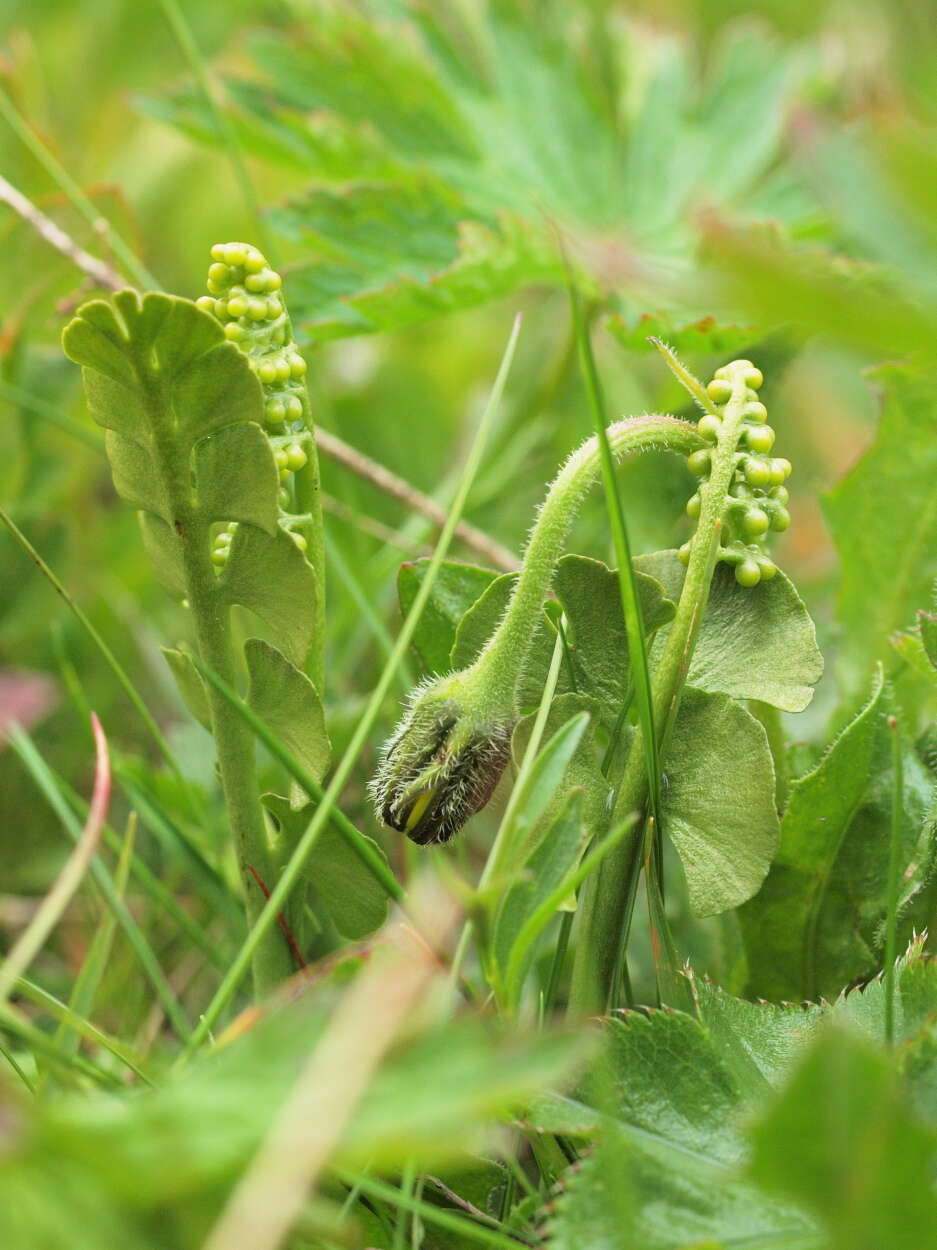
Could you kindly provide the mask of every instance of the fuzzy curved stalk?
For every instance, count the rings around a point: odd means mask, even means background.
[[[475,662],[467,669],[428,681],[414,693],[403,718],[387,744],[370,792],[380,817],[422,845],[448,841],[488,800],[508,760],[510,735],[517,718],[515,689],[529,658],[557,563],[564,551],[569,531],[602,466],[598,440],[594,435],[572,453],[550,486],[531,533],[520,573],[503,617]],[[648,415],[624,419],[607,428],[608,442],[616,461],[645,450],[658,449],[689,455],[706,446],[693,425],[669,416]]]

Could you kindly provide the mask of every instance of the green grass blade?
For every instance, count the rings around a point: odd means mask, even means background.
[[[167,1016],[180,1038],[187,1040],[191,1032],[187,1019],[147,939],[135,921],[118,893],[111,875],[100,859],[92,861],[91,873],[131,945]],[[77,841],[81,827],[57,786],[53,775],[28,735],[21,729],[14,727],[9,733],[9,742],[72,839]]]
[[[202,677],[218,691],[245,721],[274,758],[284,767],[291,777],[320,805],[323,801],[326,793],[322,786],[295,758],[269,728],[226,682],[210,669],[193,653],[190,658]],[[338,807],[332,807],[329,821],[392,899],[399,901],[405,897],[404,889],[382,858],[376,854],[370,844]]]
[[[400,661],[405,655],[447,552],[483,455],[492,423],[501,399],[514,354],[520,328],[520,318],[516,318],[493,388],[466,460],[459,488],[421,586],[399,633],[392,656],[388,660],[342,757],[308,827],[293,852],[279,880],[211,1003],[207,1007],[184,1053],[185,1058],[205,1039],[227,1005],[249,968],[252,954],[266,932],[270,929],[300,877],[309,854],[350,776],[383,705]]]
[[[154,1084],[126,1048],[39,985],[24,977],[19,977],[15,984],[17,994],[27,999],[42,1009],[53,1018],[59,1021],[61,1026],[72,1031],[78,1036],[105,1049],[148,1085]],[[68,1053],[69,1048],[61,1046],[62,1053]]]
[[[110,800],[111,792],[110,763],[106,739],[97,717],[92,715],[92,724],[95,740],[96,761],[93,793],[86,822],[76,838],[73,849],[25,928],[19,935],[0,966],[0,1005],[7,1002],[15,984],[42,949],[83,880],[93,860]]]
[[[25,535],[18,527],[7,511],[0,506],[0,519],[70,609],[95,644],[145,725],[171,770],[185,792],[190,795],[189,787],[176,762],[168,743],[144,701],[121,664],[83,610]]]
[[[571,312],[588,403],[600,451],[603,485],[611,524],[613,544],[618,568],[618,578],[640,726],[644,737],[649,790],[650,811],[659,825],[660,799],[660,764],[644,627],[639,596],[633,572],[631,546],[606,429],[608,423],[603,394],[578,291],[570,284],[569,292]]]
[[[355,1185],[367,1196],[417,1215],[428,1224],[435,1224],[439,1227],[481,1245],[493,1247],[497,1250],[517,1250],[518,1246],[530,1245],[531,1243],[455,1214],[407,1194],[382,1181],[358,1175],[342,1172],[342,1178],[346,1184]]]
[[[110,224],[61,165],[18,111],[4,90],[0,89],[0,112],[16,135],[47,172],[76,210],[85,220],[96,234],[103,234],[103,238],[128,275],[143,289],[159,289],[159,283],[149,272]]]

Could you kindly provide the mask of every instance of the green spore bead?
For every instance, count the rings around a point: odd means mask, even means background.
[[[754,558],[746,558],[735,566],[735,579],[741,586],[750,588],[759,584],[762,574],[759,564]]]
[[[767,419],[767,409],[764,404],[757,400],[746,404],[742,413],[744,419],[756,423],[764,423]]]
[[[255,321],[262,321],[268,318],[268,306],[267,301],[259,299],[251,299],[247,305],[247,312],[250,318]]]
[[[288,361],[291,377],[297,379],[304,377],[307,371],[307,365],[305,359],[297,353],[290,356]]]
[[[218,261],[223,261],[225,256],[225,245],[219,243],[212,246],[210,253],[213,260]]]
[[[286,449],[282,448],[277,448],[274,453],[274,457],[277,468],[281,472],[288,469],[288,457]]]
[[[275,363],[269,360],[263,360],[254,367],[258,378],[262,384],[268,386],[277,381],[277,369]]]
[[[224,334],[228,340],[237,342],[242,340],[246,336],[246,331],[241,325],[236,322],[228,322],[224,328]]]
[[[762,387],[764,379],[761,370],[754,366],[746,373],[745,381],[748,387],[757,392]]]
[[[271,424],[277,424],[282,423],[286,415],[286,409],[283,400],[278,398],[272,398],[266,402],[264,411],[265,421]]]
[[[782,485],[773,487],[770,493],[770,497],[779,505],[786,505],[789,501],[789,493],[786,487]]]
[[[247,274],[245,278],[244,285],[249,292],[257,294],[262,293],[267,289],[265,273]]]
[[[749,448],[755,453],[764,454],[770,452],[775,442],[775,433],[771,426],[764,425],[750,428],[745,431],[745,440]]]
[[[226,309],[227,316],[234,318],[238,318],[243,317],[248,310],[248,301],[241,296],[236,295],[227,300]]]
[[[702,437],[708,441],[715,443],[722,425],[721,420],[712,414],[705,414],[700,419],[697,426],[699,432]]]
[[[289,470],[293,472],[297,472],[305,466],[307,462],[307,455],[303,448],[298,444],[291,444],[286,451],[286,464]]]
[[[224,246],[224,260],[227,265],[233,268],[244,265],[246,254],[246,250],[243,244],[231,243]]]
[[[687,502],[685,511],[688,517],[695,519],[699,518],[701,507],[701,499],[699,493],[695,493]]]
[[[687,466],[691,473],[698,477],[703,477],[708,473],[711,462],[711,453],[705,449],[701,449],[690,454],[687,458]]]
[[[231,543],[234,535],[232,529],[224,529],[217,534],[215,541],[218,544],[222,544],[226,545]]]
[[[777,485],[781,485],[790,475],[792,471],[792,466],[790,461],[785,458],[776,458],[771,461],[772,484]]]
[[[716,404],[725,404],[731,398],[732,392],[732,384],[725,378],[717,375],[707,384],[707,393],[710,399]]]
[[[757,537],[767,532],[772,521],[763,509],[756,507],[746,512],[742,520],[742,528],[745,534],[751,537]]]
[[[217,567],[223,566],[227,561],[229,553],[229,548],[225,545],[213,547],[210,558],[213,565]]]
[[[764,460],[750,457],[744,463],[744,473],[747,483],[753,487],[766,487],[772,480],[772,470]]]
[[[294,542],[301,552],[305,552],[307,549],[307,540],[301,533],[295,532],[291,532],[291,536]]]
[[[229,284],[232,276],[229,267],[223,263],[213,263],[209,268],[207,274],[208,281],[217,285],[223,287]]]
[[[277,360],[276,365],[276,372],[277,380],[281,382],[285,382],[289,380],[291,375],[291,368],[288,361],[282,358]]]
[[[280,316],[283,310],[282,304],[278,297],[273,296],[266,300],[266,311],[268,319],[273,320]]]
[[[263,275],[265,282],[265,289],[269,292],[279,291],[282,286],[282,276],[274,270],[267,270]]]
[[[685,567],[689,562],[692,544],[688,542],[680,547],[677,552],[677,558]]]
[[[290,420],[296,421],[301,419],[303,415],[303,406],[301,400],[295,395],[290,395],[285,401],[286,417]]]
[[[263,271],[266,267],[267,262],[262,253],[255,249],[249,249],[246,254],[242,263],[247,274],[258,274]]]
[[[757,561],[762,581],[770,580],[776,576],[778,570],[776,565],[767,556],[758,556]]]
[[[208,295],[200,296],[196,301],[196,305],[201,309],[209,313],[215,313],[216,301],[212,296]]]
[[[771,528],[777,532],[784,532],[789,528],[791,521],[790,514],[786,508],[782,506],[778,506],[773,510],[771,518]]]

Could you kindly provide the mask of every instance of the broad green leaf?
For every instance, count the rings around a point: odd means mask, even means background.
[[[686,878],[691,908],[698,915],[712,915],[735,907],[753,896],[764,881],[778,846],[779,827],[775,804],[775,776],[764,727],[746,710],[727,697],[687,688],[684,692],[665,759],[661,817],[663,828],[676,847]]]
[[[179,538],[171,526],[153,513],[142,511],[139,515],[142,538],[157,581],[169,595],[178,601],[184,600],[187,589]]]
[[[516,995],[533,960],[535,948],[532,944],[510,985],[506,980],[512,954],[519,935],[538,907],[564,880],[577,861],[588,839],[589,831],[583,821],[583,791],[574,789],[564,794],[559,812],[520,872],[520,878],[507,887],[495,915],[491,951],[493,979],[509,1003]]]
[[[789,166],[781,171],[782,194],[773,194],[765,176],[780,163],[783,106],[798,78],[764,34],[740,30],[719,45],[705,75],[685,43],[653,37],[634,24],[603,23],[602,58],[594,56],[593,15],[574,3],[536,23],[519,0],[506,0],[486,10],[483,27],[450,6],[442,16],[410,2],[394,7],[392,21],[384,4],[323,9],[299,34],[263,37],[252,45],[264,81],[228,83],[231,125],[246,151],[301,170],[314,185],[270,214],[276,228],[302,244],[306,260],[291,274],[291,292],[306,330],[317,339],[387,329],[489,301],[533,283],[565,284],[550,221],[561,221],[572,238],[582,286],[598,295],[628,274],[628,298],[609,296],[626,336],[647,351],[644,316],[698,342],[703,311],[686,310],[684,287],[698,268],[701,234],[696,207],[705,202],[733,218],[813,223],[814,205]],[[203,142],[220,143],[219,129],[190,91],[148,108]],[[611,265],[606,239],[627,237],[626,261]],[[716,350],[720,327],[713,327],[702,347]],[[734,342],[739,333],[733,316],[723,335]]]
[[[183,701],[191,714],[203,727],[211,732],[211,716],[208,696],[203,679],[195,667],[188,653],[173,648],[163,647],[162,652],[172,673]]]
[[[351,940],[358,940],[376,931],[386,921],[388,905],[387,893],[340,834],[327,824],[316,841],[305,870],[305,878],[311,888],[316,906],[327,914],[338,933]],[[267,793],[261,801],[276,823],[276,844],[280,859],[286,859],[310,823],[315,809],[311,804],[299,808],[287,798]],[[291,908],[291,916],[300,918],[305,900],[301,896]],[[374,851],[383,858],[385,854],[373,840],[367,839]]]
[[[250,681],[247,700],[250,707],[295,758],[320,783],[329,767],[331,752],[321,701],[312,681],[277,649],[261,639],[253,638],[247,641],[244,649]]]
[[[748,957],[751,992],[773,998],[812,998],[834,995],[855,977],[874,971],[886,906],[892,792],[891,733],[888,729],[881,672],[874,681],[870,699],[829,748],[816,768],[793,783],[781,827],[781,841],[776,859],[761,891],[739,912]],[[915,919],[913,896],[923,869],[932,870],[932,834],[922,830],[933,783],[910,751],[906,750],[901,853],[904,898],[911,900],[906,922]]]
[[[895,1065],[885,1053],[853,1035],[824,1032],[816,1041],[781,1094],[752,1132],[753,1154],[748,1174],[767,1190],[799,1202],[815,1214],[827,1231],[831,1248],[839,1250],[927,1250],[937,1246],[937,1199],[932,1182],[937,1160],[937,1129],[918,1120],[901,1091]]]
[[[449,658],[449,665],[456,670],[469,666],[478,656],[493,634],[505,611],[517,580],[517,573],[504,573],[494,578],[467,608],[457,624]],[[552,655],[552,641],[549,650]]]
[[[716,568],[706,611],[690,666],[688,681],[699,689],[731,695],[735,699],[754,699],[790,712],[802,711],[812,699],[812,688],[823,672],[823,658],[817,646],[814,624],[790,580],[782,573],[752,589],[739,586],[728,566],[721,564]],[[635,566],[657,578],[668,596],[678,598],[685,573],[674,552],[665,551],[637,558]]]
[[[196,439],[226,425],[244,421],[263,422],[262,390],[245,357],[234,344],[226,341],[219,322],[189,301],[155,292],[141,297],[134,291],[122,291],[109,303],[97,300],[83,305],[62,336],[66,355],[85,368],[85,384],[92,416],[100,425],[126,435],[153,453],[158,439],[171,438],[179,447],[190,447]]]
[[[133,507],[153,513],[167,524],[172,522],[172,512],[159,476],[153,472],[152,455],[133,438],[109,429],[105,435],[105,445],[117,494]]]
[[[541,820],[555,796],[582,741],[590,720],[588,712],[581,711],[575,713],[540,749],[514,803],[510,829],[505,839],[504,867],[508,873],[522,872],[546,836]]]
[[[937,567],[937,411],[933,377],[915,377],[898,365],[880,371],[886,392],[876,439],[850,474],[825,498],[825,511],[840,556],[841,578],[837,607],[842,633],[840,643],[842,677],[849,689],[856,689],[874,658],[885,658],[888,635],[910,622],[917,607],[928,600]]]
[[[766,1194],[741,1175],[753,1154],[746,1129],[753,1115],[763,1114],[815,1041],[833,1037],[845,1056],[857,1045],[884,1042],[883,986],[878,981],[822,1006],[781,1005],[740,1000],[689,973],[695,1016],[671,1010],[631,1011],[605,1022],[607,1054],[574,1096],[548,1094],[536,1102],[528,1118],[538,1130],[620,1145],[614,1154],[601,1144],[569,1171],[544,1222],[550,1250],[578,1250],[588,1229],[590,1249],[634,1244],[654,1250],[682,1250],[696,1244],[736,1244],[819,1250],[828,1244],[797,1193]],[[919,942],[898,965],[896,981],[896,1038],[915,1047],[929,1033],[929,1015],[937,1006],[937,977]],[[625,1229],[609,1194],[622,1185],[629,1190],[632,1227]],[[849,1167],[856,1153],[846,1141],[823,1165]],[[793,1157],[792,1142],[799,1144],[815,1129],[806,1126],[783,1140],[787,1159]],[[922,1051],[916,1080],[923,1089],[931,1057]],[[831,1091],[837,1087],[834,1065],[827,1078]],[[873,1245],[891,1245],[886,1236]]]
[[[273,632],[275,644],[294,665],[301,666],[310,645],[314,623],[312,607],[316,593],[315,572],[288,533],[278,528],[273,537],[250,525],[239,525],[231,544],[229,557],[218,583],[220,592],[228,602],[240,604],[255,613]]]
[[[222,429],[197,443],[194,452],[194,472],[199,505],[204,518],[211,521],[244,522],[258,527],[272,536],[276,531],[278,476],[271,445],[260,427],[251,422],[242,422]]]
[[[554,581],[554,589],[566,615],[568,651],[577,690],[610,705],[614,713],[623,701],[630,682],[630,663],[627,638],[622,613],[618,574],[599,561],[572,555],[559,560]],[[646,573],[636,571],[635,576],[645,631],[650,636],[673,618],[674,604],[664,593],[660,583]]]
[[[441,566],[431,594],[414,635],[414,646],[428,671],[441,674],[450,670],[450,655],[459,621],[474,602],[496,578],[497,574],[477,566],[448,561]],[[398,594],[402,613],[406,615],[413,603],[429,561],[419,560],[401,565],[398,576]]]

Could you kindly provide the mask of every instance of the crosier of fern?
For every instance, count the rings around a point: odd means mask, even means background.
[[[304,382],[305,363],[294,348],[279,278],[255,247],[233,242],[215,247],[208,285],[214,296],[195,303],[168,294],[127,291],[83,305],[62,336],[65,353],[81,367],[90,412],[106,432],[106,447],[117,493],[139,510],[143,537],[159,581],[190,613],[195,650],[201,662],[234,688],[246,669],[248,704],[286,740],[317,781],[327,769],[329,752],[319,693],[323,669],[324,568],[317,460]],[[252,732],[228,701],[204,683],[187,650],[165,649],[167,659],[190,711],[214,734],[220,778],[237,853],[249,924],[257,917],[287,855],[282,821],[269,819],[260,798]],[[255,990],[262,993],[295,969],[294,957],[282,932],[275,926],[259,945],[253,967]],[[267,638],[250,638],[239,655],[230,618],[236,604],[263,620]]]
[[[470,667],[427,681],[413,693],[399,726],[386,745],[371,791],[383,821],[422,844],[446,842],[487,803],[510,757],[510,738],[518,720],[517,687],[531,656],[547,596],[573,520],[600,471],[599,446],[592,437],[571,456],[549,488],[530,537],[522,567],[506,611],[476,661]],[[765,535],[788,527],[786,480],[790,462],[769,456],[775,440],[757,393],[763,381],[760,371],[747,359],[723,366],[705,389],[665,348],[666,361],[704,410],[696,425],[661,414],[630,418],[608,427],[608,440],[615,460],[652,448],[682,454],[701,483],[686,508],[697,523],[694,537],[677,554],[687,569],[675,615],[653,666],[652,695],[658,745],[665,755],[718,562],[732,566],[738,587],[751,588],[775,578],[778,570],[765,551]],[[611,993],[629,902],[628,882],[643,844],[639,831],[608,854],[581,892],[571,1005],[576,1012],[604,1007]],[[644,747],[639,730],[634,736],[604,832],[646,809],[649,793]]]

